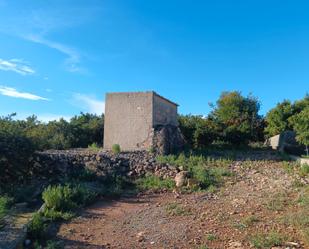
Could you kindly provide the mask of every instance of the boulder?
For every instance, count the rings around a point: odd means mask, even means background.
[[[296,133],[293,131],[285,131],[283,132],[270,138],[265,143],[273,149],[281,152],[285,152],[291,154],[300,155],[304,153],[304,146],[300,145],[296,140]]]
[[[181,132],[179,128],[179,127],[171,125],[160,125],[155,127],[153,137],[153,148],[156,154],[165,155],[179,152],[183,149],[186,143],[184,137]]]

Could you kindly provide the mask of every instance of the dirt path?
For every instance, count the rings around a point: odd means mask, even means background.
[[[186,195],[177,198],[171,193],[166,193],[155,195],[145,195],[133,198],[123,198],[119,200],[101,200],[81,213],[80,217],[60,226],[57,237],[64,241],[65,248],[157,248],[228,248],[233,249],[252,248],[252,239],[264,233],[268,234],[275,233],[285,237],[285,245],[273,248],[305,248],[298,233],[293,227],[285,225],[281,220],[287,212],[291,212],[291,207],[285,203],[295,197],[295,192],[292,186],[294,178],[283,170],[281,162],[249,162],[235,162],[231,165],[231,169],[236,175],[227,181],[224,187],[214,194],[205,192]]]

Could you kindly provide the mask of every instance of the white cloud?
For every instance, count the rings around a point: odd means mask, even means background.
[[[30,93],[24,92],[20,92],[18,91],[14,88],[2,86],[0,86],[0,94],[6,96],[17,98],[21,98],[31,100],[49,100],[49,99],[36,95]]]
[[[87,95],[77,93],[73,95],[73,99],[76,104],[77,105],[81,108],[88,112],[93,113],[100,115],[105,112],[105,103],[106,102],[97,100],[95,97]]]
[[[58,121],[62,118],[68,121],[74,116],[72,115],[65,115],[50,113],[43,113],[39,114],[29,113],[17,113],[17,115],[13,117],[14,119],[19,120],[24,120],[28,117],[32,116],[33,115],[37,116],[37,118],[39,121],[46,122],[57,120]]]
[[[22,75],[30,75],[35,73],[35,70],[30,67],[26,62],[21,59],[18,59],[4,60],[0,58],[0,70],[8,71],[12,71]]]
[[[37,115],[38,119],[39,120],[43,122],[47,122],[56,120],[59,121],[60,119],[64,119],[64,120],[68,121],[73,117],[68,115],[55,114],[51,114],[47,113],[48,114],[39,114]]]
[[[85,70],[80,67],[79,68],[80,60],[80,55],[75,49],[60,43],[48,40],[38,35],[27,35],[23,37],[27,40],[44,45],[50,48],[54,49],[67,56],[65,60],[65,67],[67,71],[72,72],[81,72]]]

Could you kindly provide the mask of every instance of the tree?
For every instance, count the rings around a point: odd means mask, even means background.
[[[293,114],[294,113],[292,104],[289,100],[285,100],[281,103],[278,103],[276,107],[272,109],[267,113],[266,118],[267,127],[265,129],[266,134],[269,136],[273,136],[279,134],[284,131],[288,130],[292,130],[292,127],[288,121],[288,120]]]
[[[296,133],[296,140],[300,143],[306,146],[306,152],[308,157],[309,136],[309,106],[306,107],[306,108],[299,113],[293,116],[291,120],[291,122],[293,125],[294,129]]]
[[[273,136],[279,134],[284,131],[290,130],[294,130],[294,119],[293,117],[301,112],[306,108],[309,107],[309,96],[307,93],[304,98],[300,100],[298,100],[293,103],[292,104],[290,100],[285,100],[282,102],[277,104],[275,108],[272,109],[267,113],[266,118],[266,124],[265,133],[268,137]]]
[[[219,128],[221,135],[222,139],[228,142],[236,144],[247,143],[254,138],[258,137],[257,133],[257,129],[261,121],[261,117],[257,114],[260,108],[260,104],[257,98],[251,95],[246,97],[242,96],[240,92],[236,91],[231,92],[223,92],[218,100],[214,109],[210,115],[210,118],[214,120]]]
[[[216,125],[215,124],[211,119],[204,117],[200,115],[183,115],[179,116],[179,125],[182,132],[188,144],[193,148],[202,148],[212,143],[217,137]]]

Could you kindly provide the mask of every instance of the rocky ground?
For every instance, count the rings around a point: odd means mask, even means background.
[[[201,249],[212,248],[228,248],[232,249],[251,248],[309,248],[305,245],[306,235],[298,227],[286,222],[287,218],[301,210],[297,200],[301,189],[296,186],[302,186],[307,183],[306,178],[300,178],[287,170],[287,165],[280,161],[244,161],[233,161],[229,169],[235,173],[226,180],[224,186],[212,192],[199,192],[181,195],[177,199],[174,193],[145,193],[136,197],[124,197],[117,200],[103,199],[81,212],[78,217],[68,222],[59,225],[56,238],[64,243],[65,248],[125,248],[197,248]]]

